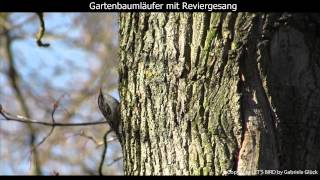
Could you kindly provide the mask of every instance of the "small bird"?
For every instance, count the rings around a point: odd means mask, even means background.
[[[118,100],[106,93],[103,93],[102,89],[100,87],[100,92],[98,98],[98,105],[101,112],[111,128],[116,134],[118,139],[119,139],[120,144],[122,144],[122,138],[121,134],[122,130],[121,126],[120,109],[120,104],[118,101]]]

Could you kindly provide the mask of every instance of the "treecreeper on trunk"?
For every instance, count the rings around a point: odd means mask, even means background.
[[[103,92],[101,88],[100,87],[100,92],[98,98],[98,105],[101,112],[111,128],[115,133],[121,145],[122,145],[122,137],[120,112],[120,108],[118,100],[108,94]]]

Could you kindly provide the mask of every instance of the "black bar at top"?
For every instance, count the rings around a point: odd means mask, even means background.
[[[201,4],[237,4],[237,12],[304,12],[309,11],[316,12],[320,12],[320,6],[316,4],[317,0],[297,1],[293,1],[289,2],[277,0],[183,0],[148,0],[142,1],[132,0],[128,1],[124,0],[60,0],[1,0],[0,5],[0,11],[5,12],[129,12],[133,11],[146,12],[186,12],[190,11],[197,12],[211,12],[206,9],[169,9],[171,10],[165,8],[157,10],[156,9],[146,10],[135,10],[117,9],[119,10],[111,9],[101,9],[97,10],[90,9],[89,5],[91,2],[112,4],[116,3],[125,4],[136,4],[142,2],[149,4],[154,2],[158,4],[164,4],[164,8],[167,4],[177,2],[181,3],[185,2],[189,4],[197,4],[198,2]],[[213,10],[212,12],[231,11],[232,10],[225,10]]]

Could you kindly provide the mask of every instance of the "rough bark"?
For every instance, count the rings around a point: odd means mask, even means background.
[[[320,156],[318,152],[320,148],[319,134],[320,118],[320,78],[320,16],[313,14],[286,14],[242,13],[120,13],[120,78],[121,114],[123,122],[123,146],[125,174],[130,175],[224,175],[233,170],[241,174],[256,174],[265,169],[307,169],[320,170]]]

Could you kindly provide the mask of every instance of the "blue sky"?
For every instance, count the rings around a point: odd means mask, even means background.
[[[24,23],[22,27],[11,34],[14,35],[19,35],[23,34],[23,39],[15,40],[12,46],[16,65],[23,80],[35,92],[40,96],[47,92],[43,84],[48,83],[54,88],[64,90],[68,92],[68,89],[75,87],[77,83],[87,81],[90,66],[100,66],[94,60],[98,58],[91,53],[79,48],[74,48],[64,39],[56,39],[46,35],[43,41],[50,43],[50,48],[39,48],[35,42],[35,35],[39,28],[37,18],[36,21]],[[78,14],[74,13],[50,13],[45,16],[46,31],[57,36],[62,35],[66,35],[71,38],[81,37],[81,31],[79,27],[72,25],[73,19]],[[15,174],[28,174],[30,167],[28,151],[22,152],[27,155],[25,159],[21,159],[18,168],[20,172],[15,172],[10,168],[9,164],[12,159],[0,159],[0,174],[4,174],[8,175]],[[33,15],[32,13],[12,13],[11,18],[15,24],[20,24]],[[0,122],[1,128],[7,128],[11,133],[24,126],[18,123]],[[6,95],[11,88],[1,87],[0,96],[0,103],[6,105],[10,105],[9,98],[4,96],[2,92],[6,91]],[[0,150],[0,154],[5,153],[7,147],[15,145],[15,143],[0,140]],[[0,85],[9,85],[4,75],[0,72]],[[61,172],[68,173],[70,166],[66,166],[59,164]],[[6,69],[4,61],[0,58],[0,71]],[[119,99],[118,90],[113,90],[111,95]],[[51,173],[51,167],[44,166],[44,170],[46,174]],[[67,65],[71,63],[78,67],[82,71],[78,71]],[[53,149],[54,153],[62,153],[58,146]],[[114,149],[115,145],[111,145],[109,149]],[[62,73],[57,73],[57,69],[61,71]],[[57,92],[57,94],[63,94],[63,92]],[[13,153],[21,153],[21,150]],[[25,34],[20,32],[26,32]],[[0,139],[2,138],[0,134]]]

